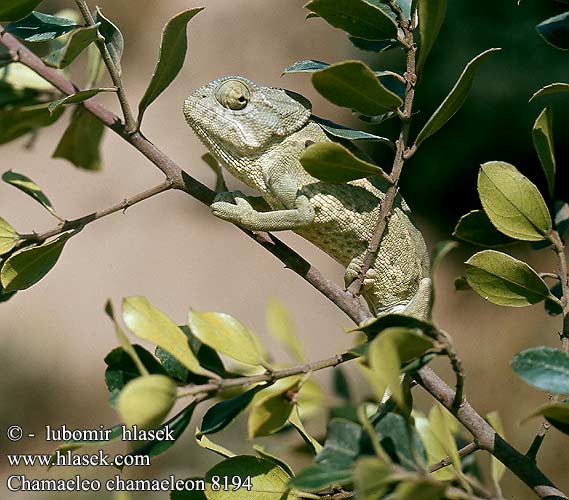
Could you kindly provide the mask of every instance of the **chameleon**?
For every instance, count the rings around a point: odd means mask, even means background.
[[[220,165],[235,177],[261,194],[261,198],[248,196],[239,191],[218,193],[211,206],[213,215],[251,231],[280,231],[291,230],[308,240],[345,267],[344,281],[347,287],[357,278],[370,240],[378,222],[380,206],[388,186],[387,181],[377,178],[366,178],[338,184],[322,182],[309,174],[299,160],[305,149],[315,143],[331,140],[320,125],[313,120],[309,101],[301,95],[279,88],[259,86],[248,79],[238,76],[224,76],[195,90],[185,99],[183,110],[187,123]],[[431,293],[430,264],[424,239],[412,221],[410,209],[398,194],[378,251],[363,281],[361,293],[375,318],[394,312],[425,319],[430,315]]]

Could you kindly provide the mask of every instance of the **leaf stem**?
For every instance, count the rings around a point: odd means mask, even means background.
[[[124,116],[126,133],[131,134],[135,132],[137,127],[125,90],[120,73],[113,60],[108,49],[105,44],[104,40],[99,34],[99,38],[96,43],[114,85],[117,89],[117,93],[120,105]],[[85,0],[74,0],[87,25],[94,26],[95,22],[93,17]]]
[[[458,450],[459,457],[463,458],[481,449],[477,441],[473,441]],[[431,473],[435,472],[452,464],[452,457],[448,456],[436,463],[429,466],[429,472]]]

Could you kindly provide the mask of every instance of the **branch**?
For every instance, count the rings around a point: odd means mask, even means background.
[[[414,95],[415,91],[416,75],[415,64],[416,48],[414,44],[413,33],[409,27],[408,23],[396,2],[390,0],[389,5],[397,16],[404,35],[404,40],[400,40],[405,46],[407,53],[407,63],[406,72],[404,76],[406,85],[403,111],[397,110],[402,121],[401,131],[396,144],[396,151],[390,175],[390,184],[381,203],[377,225],[370,240],[357,277],[347,289],[354,295],[359,295],[366,274],[372,265],[376,257],[388,223],[399,189],[398,184],[406,157],[407,144],[410,128]]]
[[[564,251],[564,244],[557,230],[551,232],[550,238],[555,250],[558,262],[558,277],[559,277],[562,289],[562,295],[560,303],[563,309],[563,329],[560,335],[562,346],[565,352],[569,354],[569,278],[566,258]]]
[[[217,380],[204,384],[191,386],[188,390],[183,393],[180,397],[192,396],[200,394],[208,394],[213,395],[226,389],[237,387],[243,387],[262,382],[272,382],[295,375],[304,374],[336,366],[359,357],[351,352],[337,355],[321,360],[278,370],[268,371],[258,375],[247,376]]]
[[[455,415],[458,421],[470,430],[483,447],[499,459],[542,498],[553,498],[569,500],[567,496],[553,486],[551,482],[534,463],[519,453],[501,438],[465,400]],[[81,104],[105,125],[114,131],[146,157],[163,172],[172,188],[180,190],[207,205],[211,204],[215,196],[214,192],[182,170],[178,165],[138,132],[129,134],[117,116],[91,99]],[[334,303],[356,323],[360,324],[371,317],[369,311],[351,294],[346,292],[335,283],[323,277],[321,273],[303,258],[270,233],[255,233],[242,231],[260,244]],[[58,71],[48,67],[33,53],[0,26],[0,44],[19,56],[19,61],[41,76],[64,94],[69,95],[76,92],[77,88]],[[455,396],[455,392],[428,367],[424,367],[417,374],[418,380],[433,396],[449,408]],[[497,445],[493,446],[495,440]]]
[[[29,242],[41,244],[48,239],[70,230],[80,230],[90,223],[119,211],[124,211],[130,207],[140,202],[148,199],[172,188],[172,184],[168,181],[166,181],[150,189],[145,191],[103,210],[96,212],[71,220],[66,220],[55,228],[42,233],[24,234],[20,235],[24,244],[19,246],[25,246]]]
[[[472,441],[458,451],[460,458],[463,458],[475,452],[481,448],[476,441]],[[447,456],[438,462],[429,466],[429,472],[431,473],[435,472],[452,464],[452,459]]]
[[[535,462],[519,452],[497,434],[495,430],[477,413],[467,401],[463,401],[462,405],[457,409],[453,409],[453,404],[455,397],[455,392],[428,367],[424,367],[416,374],[416,380],[422,386],[436,399],[451,412],[466,429],[471,432],[479,446],[493,455],[530,487],[538,497],[557,500],[569,498],[561,490],[557,489],[554,485],[537,466]]]
[[[100,35],[96,43],[113,83],[117,89],[117,93],[119,101],[125,121],[126,133],[132,133],[136,130],[137,126],[128,101],[120,73],[112,58],[103,38]],[[94,26],[95,22],[87,4],[84,0],[74,0],[85,21],[88,26]]]

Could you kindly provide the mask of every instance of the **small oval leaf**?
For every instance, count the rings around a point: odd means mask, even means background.
[[[454,86],[437,110],[433,114],[419,133],[415,142],[418,145],[441,129],[454,115],[462,106],[466,99],[470,90],[477,71],[482,62],[492,53],[502,49],[497,48],[493,48],[483,52],[470,61],[465,68]]]
[[[10,251],[14,248],[16,244],[19,240],[19,235],[11,225],[6,221],[0,217],[0,256]]]
[[[54,68],[61,69],[65,68],[71,64],[89,45],[98,39],[98,24],[92,26],[81,28],[71,33],[65,45],[61,48],[49,54],[43,58],[44,63]]]
[[[397,26],[395,22],[389,15],[376,5],[363,0],[313,0],[304,6],[306,8],[324,19],[331,25],[342,30],[355,37],[362,38],[368,40],[380,40],[397,38]]]
[[[121,60],[124,49],[124,39],[122,34],[118,27],[114,23],[104,16],[100,8],[97,7],[95,18],[95,22],[99,24],[99,32],[104,38],[104,43],[107,49],[115,67],[120,75],[122,71],[121,66]]]
[[[569,50],[569,10],[556,16],[550,18],[537,25],[536,28],[538,32],[546,42],[555,47],[564,50]]]
[[[240,362],[251,365],[260,365],[265,364],[262,354],[259,349],[258,344],[252,332],[230,315],[224,313],[208,312],[199,312],[192,309],[188,315],[188,323],[192,333],[201,341],[215,350],[223,353]]]
[[[51,202],[35,182],[34,182],[28,177],[22,174],[17,173],[10,170],[6,172],[2,175],[2,180],[7,183],[14,186],[34,199],[38,202],[54,215],[55,213],[53,206]]]
[[[519,353],[512,359],[511,364],[512,369],[527,383],[545,392],[556,394],[569,394],[569,355],[561,350],[548,347],[538,347],[525,350]]]
[[[453,232],[453,237],[462,241],[472,244],[484,247],[493,248],[501,247],[515,243],[517,241],[499,232],[496,228],[490,221],[485,212],[481,210],[473,210],[460,218]]]
[[[71,236],[69,233],[61,236],[51,242],[18,251],[8,258],[2,267],[0,274],[0,280],[5,292],[10,292],[27,289],[42,279],[56,264],[63,250],[64,245]]]
[[[351,141],[359,141],[361,140],[375,142],[380,142],[388,146],[395,151],[395,146],[390,139],[359,130],[349,128],[319,117],[313,115],[311,119],[319,124],[324,131],[329,135],[336,137],[340,139],[345,139]]]
[[[552,108],[546,106],[542,111],[536,120],[533,127],[532,133],[533,143],[546,177],[550,196],[554,196],[556,165],[553,142],[553,121]]]
[[[360,159],[353,154],[345,147],[337,143],[331,142],[320,142],[311,145],[305,150],[300,158],[300,161],[304,169],[311,175],[322,181],[332,183],[342,183],[374,175],[387,176],[380,167]]]
[[[111,88],[96,88],[92,89],[82,90],[58,100],[51,102],[48,107],[49,112],[52,113],[61,107],[67,105],[71,104],[75,104],[83,102],[89,99],[102,92],[115,92],[118,90],[113,87]],[[77,144],[81,144],[80,142]]]
[[[553,426],[565,434],[569,435],[569,402],[554,402],[545,404],[539,407],[524,420],[526,420],[532,417],[542,416]]]
[[[204,8],[194,8],[182,12],[170,19],[163,30],[158,62],[157,63],[153,74],[146,91],[139,104],[138,125],[140,126],[144,113],[146,110],[170,84],[177,76],[183,65],[187,51],[187,25],[190,20]]]
[[[501,232],[515,239],[527,241],[542,241],[551,230],[552,224],[550,215],[544,200],[536,186],[512,165],[505,162],[494,161],[483,164],[478,174],[478,191],[483,208],[493,225]]]
[[[6,32],[28,42],[41,42],[57,38],[81,27],[72,20],[45,14],[40,12],[33,12],[19,21],[10,23],[6,28]]]
[[[189,346],[187,337],[169,317],[149,303],[147,299],[141,296],[134,296],[123,300],[123,320],[128,327],[137,337],[152,342],[169,353],[184,365],[190,371],[197,374],[207,375],[211,373],[202,368]]]
[[[153,428],[159,425],[172,408],[176,399],[176,385],[171,379],[163,375],[155,374],[138,377],[128,382],[119,395],[117,401],[117,408],[123,420],[128,427],[136,426],[142,429],[146,429]]]
[[[16,21],[25,17],[31,13],[43,0],[11,0],[3,2],[3,5],[0,5],[0,22]]]
[[[447,0],[419,0],[418,5],[419,16],[420,48],[417,63],[417,72],[421,71],[429,53],[433,47],[440,30],[446,14],[447,6]]]
[[[206,489],[205,493],[207,500],[246,500],[256,499],[269,500],[293,500],[297,497],[288,493],[290,489],[288,483],[290,476],[279,466],[273,462],[259,457],[243,455],[227,459],[219,463],[206,473]],[[240,488],[230,485],[227,491],[223,488],[212,488],[213,477],[221,478],[225,477],[240,478],[243,483],[250,477],[251,489],[242,486]]]
[[[316,60],[300,60],[290,65],[284,70],[282,74],[297,73],[304,73],[309,72],[309,73],[326,68],[330,66],[328,63]]]
[[[472,256],[466,263],[466,278],[470,286],[482,297],[494,304],[513,307],[522,307],[537,303],[549,296],[549,289],[543,280],[529,265],[506,254],[492,250],[485,250]]]
[[[336,105],[353,109],[365,115],[380,115],[397,108],[402,105],[403,101],[400,97],[385,87],[371,69],[361,61],[345,61],[331,65],[324,69],[316,71],[312,74],[312,83],[316,90],[327,99]]]
[[[553,83],[545,86],[532,95],[529,101],[530,102],[539,97],[552,94],[564,92],[569,92],[569,83],[563,83],[557,82],[559,83]]]

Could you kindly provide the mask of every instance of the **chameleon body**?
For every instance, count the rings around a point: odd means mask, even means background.
[[[214,215],[252,231],[271,231],[292,230],[313,243],[345,267],[346,287],[357,277],[368,245],[378,221],[380,204],[387,186],[386,181],[362,179],[342,184],[325,183],[309,175],[298,160],[305,149],[313,143],[330,140],[319,124],[311,120],[310,104],[301,96],[277,88],[261,87],[244,78],[231,76],[215,80],[193,92],[185,101],[184,112],[187,122],[219,163],[237,178],[260,193],[266,205],[263,211],[257,210],[259,203],[239,192],[219,193],[211,207]],[[398,196],[374,262],[364,280],[362,294],[375,317],[395,311],[423,318],[428,316],[430,309],[429,261],[425,244],[421,234],[411,221],[409,209],[402,198]]]

